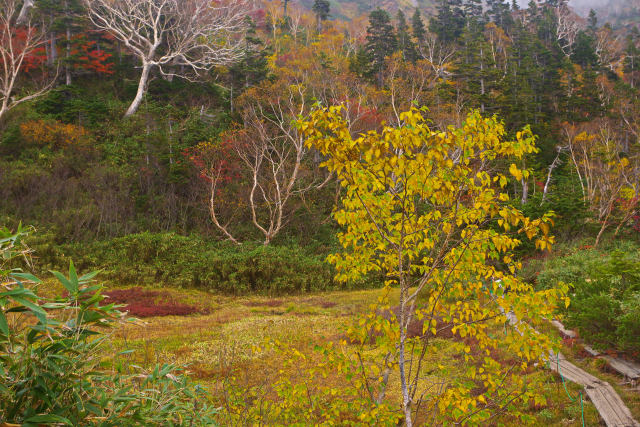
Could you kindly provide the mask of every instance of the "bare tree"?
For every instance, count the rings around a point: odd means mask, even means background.
[[[425,60],[431,67],[436,77],[446,81],[452,76],[451,68],[451,61],[457,51],[454,46],[441,41],[438,38],[434,33],[427,33],[424,42],[418,45],[418,52],[421,58]]]
[[[109,32],[126,45],[141,62],[141,74],[136,95],[125,115],[130,116],[136,112],[146,92],[151,70],[157,68],[164,76],[178,76],[184,78],[191,78],[189,71],[196,76],[209,70],[214,66],[227,64],[239,59],[243,53],[244,40],[241,36],[246,26],[245,17],[249,11],[249,0],[83,0],[93,24],[100,29]]]
[[[636,150],[626,151],[623,143],[606,120],[600,120],[579,125],[563,124],[563,131],[567,140],[570,157],[581,185],[584,200],[588,203],[600,225],[600,230],[596,238],[595,245],[599,244],[605,230],[614,223],[618,224],[615,234],[637,213],[640,191],[640,177],[639,156]]]
[[[285,87],[277,82],[262,85],[251,89],[240,99],[243,122],[242,126],[224,135],[226,154],[215,158],[204,168],[203,172],[210,184],[209,212],[214,225],[231,241],[239,243],[230,230],[229,226],[237,212],[230,212],[228,204],[240,204],[255,227],[264,237],[263,243],[267,245],[283,229],[304,200],[304,196],[310,191],[323,187],[332,176],[319,173],[308,159],[309,151],[305,145],[305,139],[296,126],[295,118],[305,114],[310,106],[306,105],[304,88],[300,85]],[[239,170],[242,178],[234,177],[231,181],[243,182],[233,195],[226,193],[225,186],[229,185],[228,168],[230,163],[234,163],[233,168]]]
[[[36,23],[30,12],[30,8],[19,10],[19,0],[0,0],[0,119],[11,109],[22,103],[33,99],[47,92],[52,86],[56,78],[56,74],[44,73],[40,76],[34,76],[23,86],[21,92],[16,91],[22,81],[24,73],[28,67],[29,61],[35,59],[37,50],[47,42],[46,31],[42,23]]]
[[[572,53],[576,38],[581,29],[581,26],[577,16],[566,4],[562,3],[554,9],[556,20],[556,26],[557,30],[556,35],[557,41],[561,49],[566,56],[570,56]]]

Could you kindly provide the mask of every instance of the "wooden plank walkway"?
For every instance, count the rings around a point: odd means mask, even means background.
[[[568,361],[561,353],[555,354],[551,353],[548,360],[549,366],[553,371],[558,372],[566,379],[580,385],[584,388],[587,395],[596,408],[607,427],[640,427],[640,423],[635,420],[628,408],[610,384],[597,378]],[[513,312],[506,313],[501,307],[502,313],[506,316],[510,324],[521,334],[523,333],[517,328],[520,322]]]
[[[584,350],[594,357],[598,357],[605,360],[611,368],[624,377],[625,381],[630,382],[634,387],[640,378],[640,365],[627,360],[607,355],[603,355],[589,346],[587,345],[583,345]],[[554,319],[551,323],[564,335],[573,338],[577,336],[576,332],[566,329],[562,323]]]
[[[626,360],[609,356],[602,356],[612,368],[622,375],[625,379],[629,381],[635,385],[636,381],[640,378],[640,366]]]
[[[557,355],[550,355],[549,362],[552,370],[561,374],[564,378],[584,387],[586,394],[595,406],[604,422],[609,427],[640,427],[640,424],[633,417],[630,411],[610,384],[597,378],[576,366],[570,362],[560,353]]]

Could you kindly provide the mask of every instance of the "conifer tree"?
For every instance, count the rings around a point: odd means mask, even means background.
[[[398,45],[395,31],[390,18],[389,13],[381,9],[378,9],[371,12],[369,19],[369,24],[367,31],[365,49],[370,59],[370,72],[378,77],[378,83],[382,84],[382,80],[381,72],[384,66],[385,58],[392,55],[396,50]]]
[[[507,20],[510,16],[509,11],[509,4],[504,0],[487,0],[487,12],[486,14],[489,20],[493,21],[498,26],[504,28]],[[515,2],[515,3],[517,7],[517,2]]]
[[[584,68],[597,66],[598,62],[598,57],[596,53],[594,36],[587,31],[581,31],[577,34],[576,39],[571,57],[571,60]]]
[[[573,83],[577,86],[577,89],[569,101],[570,120],[574,121],[589,121],[601,117],[604,113],[605,109],[600,98],[597,80],[597,74],[593,68],[589,67],[583,70],[581,80]]]
[[[233,111],[233,90],[245,89],[258,84],[268,76],[268,57],[271,53],[270,48],[264,46],[263,42],[256,32],[257,27],[253,19],[247,16],[247,30],[245,40],[244,55],[242,59],[230,67],[232,98],[232,103],[231,107]]]
[[[593,36],[597,30],[597,15],[594,9],[590,9],[590,11],[588,17],[588,30]]]
[[[409,28],[404,14],[402,10],[398,10],[397,19],[397,35],[398,49],[402,54],[405,60],[414,62],[416,59],[416,49],[414,44],[409,33]]]
[[[47,50],[51,66],[59,60],[58,45],[58,40],[63,41],[62,46],[64,50],[62,54],[63,58],[60,62],[64,64],[65,76],[65,81],[67,85],[71,85],[72,81],[72,67],[74,60],[71,53],[72,49],[72,40],[73,36],[85,29],[81,18],[84,14],[84,10],[79,0],[37,0],[36,4],[39,11],[42,11],[43,17],[48,23],[50,30],[50,38],[49,47]]]
[[[479,108],[484,113],[488,107],[495,108],[495,102],[490,100],[490,95],[496,79],[497,79],[495,65],[493,58],[490,54],[490,49],[485,39],[483,31],[483,26],[477,21],[478,17],[472,17],[469,21],[461,37],[462,48],[460,52],[461,57],[457,69],[457,73],[464,82],[463,89],[467,96],[472,102],[473,106]]]
[[[312,9],[316,16],[317,26],[317,31],[321,33],[322,27],[322,22],[328,19],[330,15],[330,2],[327,0],[315,0]]]
[[[431,31],[438,36],[441,41],[450,42],[457,40],[461,35],[465,25],[465,19],[464,12],[462,8],[462,0],[438,0],[437,10],[437,14],[431,18],[429,26]]]
[[[462,8],[467,25],[471,22],[478,24],[482,24],[483,18],[483,9],[482,0],[465,0]]]
[[[366,77],[371,75],[371,60],[370,56],[364,47],[358,46],[355,55],[351,56],[349,60],[349,71],[353,73],[359,77]]]
[[[418,8],[416,8],[414,13],[412,17],[412,32],[413,36],[418,44],[421,45],[425,40],[426,34],[426,30],[422,19],[421,14]]]

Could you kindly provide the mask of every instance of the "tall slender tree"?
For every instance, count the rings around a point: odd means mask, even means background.
[[[457,40],[462,33],[466,22],[462,5],[462,0],[438,0],[437,11],[436,15],[431,18],[429,26],[431,32],[437,35],[440,40],[446,42],[451,42]]]
[[[317,31],[321,33],[322,27],[322,23],[329,18],[330,14],[330,2],[327,0],[315,0],[312,9],[316,16],[317,27]]]
[[[424,23],[421,16],[420,9],[416,8],[412,17],[412,32],[413,36],[418,44],[419,45],[423,44],[425,40],[426,35],[426,31]]]
[[[396,26],[397,36],[398,49],[402,54],[404,59],[412,62],[416,60],[416,49],[409,32],[409,28],[404,14],[400,9],[397,14],[397,28]]]
[[[486,14],[489,20],[490,20],[500,27],[504,27],[506,21],[510,15],[509,12],[509,5],[506,0],[487,0],[487,10]]]
[[[384,66],[385,58],[389,57],[396,51],[398,43],[393,25],[391,23],[391,19],[389,13],[381,9],[378,9],[371,12],[369,19],[369,24],[367,31],[365,49],[371,61],[371,73],[377,76],[378,84],[382,84],[382,71]]]
[[[638,86],[637,84],[640,80],[640,76],[638,76],[640,68],[640,49],[637,44],[640,40],[640,32],[635,28],[627,38],[627,45],[625,50],[624,71],[627,77],[628,84],[629,83],[633,89]]]
[[[597,30],[597,25],[598,21],[597,19],[597,15],[594,9],[590,9],[587,22],[588,22],[588,31],[594,35]]]

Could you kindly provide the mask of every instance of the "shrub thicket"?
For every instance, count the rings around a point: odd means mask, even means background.
[[[532,262],[527,269],[540,271],[535,277],[536,286],[541,289],[551,288],[562,282],[572,285],[571,303],[566,312],[568,326],[577,329],[587,342],[601,349],[615,349],[640,354],[640,253],[634,244],[619,242],[615,247],[603,249],[584,248],[573,253],[541,262]]]
[[[102,269],[104,278],[120,284],[194,288],[231,294],[261,293],[274,295],[279,294],[312,292],[364,286],[372,281],[342,285],[333,280],[334,271],[324,260],[324,254],[313,253],[294,244],[282,246],[245,243],[240,245],[223,242],[206,240],[196,236],[183,236],[171,233],[141,233],[113,239],[88,243],[63,244],[53,249],[48,241],[33,242],[41,266],[51,269],[67,263],[69,257],[73,258],[81,269]]]

